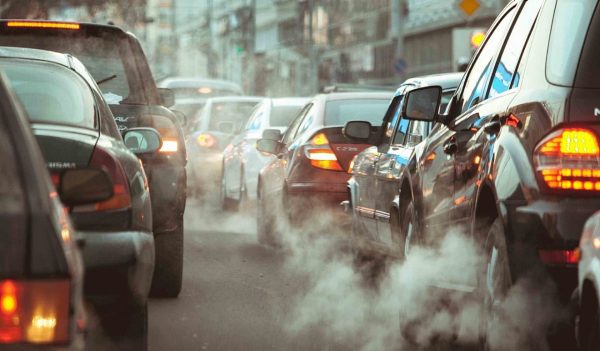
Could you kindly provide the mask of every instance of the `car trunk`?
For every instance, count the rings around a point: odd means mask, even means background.
[[[33,132],[39,144],[48,167],[52,171],[59,171],[62,169],[84,167],[88,165],[99,136],[98,132],[80,128],[73,127],[39,124],[32,124]]]
[[[340,164],[344,170],[348,170],[350,163],[354,157],[356,155],[372,145],[365,142],[363,143],[348,139],[342,132],[343,127],[327,127],[329,128],[324,128],[319,131],[324,133],[329,141],[330,147],[336,156]]]

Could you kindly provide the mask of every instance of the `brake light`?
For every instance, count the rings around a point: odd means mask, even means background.
[[[337,171],[343,171],[343,169],[339,163],[337,157],[329,145],[329,141],[324,133],[317,133],[311,140],[305,150],[306,156],[310,161],[313,167],[321,169]]]
[[[201,133],[203,134],[198,135],[196,139],[197,144],[201,147],[204,148],[211,148],[216,146],[217,142],[216,138],[210,134],[206,133]]]
[[[538,254],[540,258],[543,263],[551,265],[560,264],[564,264],[573,265],[578,263],[580,259],[580,249],[575,249],[573,250],[539,250]]]
[[[177,139],[173,138],[163,138],[162,141],[162,146],[159,151],[161,153],[176,153],[178,150],[178,143]]]
[[[567,128],[553,132],[542,140],[535,149],[534,160],[538,175],[548,189],[581,192],[591,192],[600,191],[600,150],[597,137],[591,130],[576,128]]]
[[[129,191],[129,185],[124,171],[119,161],[106,151],[99,146],[95,147],[90,163],[91,166],[96,166],[105,169],[111,178],[113,185],[113,196],[109,199],[95,204],[91,206],[80,206],[73,210],[77,212],[88,211],[104,211],[124,209],[131,207],[131,199]]]
[[[59,29],[78,30],[80,29],[80,24],[75,23],[53,22],[46,22],[24,21],[11,21],[7,23],[7,27],[33,28]]]
[[[68,341],[70,325],[69,315],[70,307],[70,284],[68,280],[25,281],[0,280],[0,344],[27,342],[38,344],[63,343]]]

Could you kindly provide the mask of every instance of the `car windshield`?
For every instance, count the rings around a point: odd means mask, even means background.
[[[88,128],[95,128],[95,117],[94,100],[90,90],[82,78],[67,68],[51,63],[44,63],[30,60],[0,59],[0,68],[5,72],[11,85],[17,96],[25,108],[31,121],[36,122],[64,124]]]
[[[22,33],[0,34],[0,45],[22,47],[27,47],[72,54],[82,62],[99,85],[108,104],[117,104],[123,100],[131,102],[140,101],[140,84],[137,78],[136,70],[128,66],[133,57],[126,39],[114,37],[102,36],[60,35],[45,32],[41,37],[27,32]]]
[[[370,122],[373,125],[381,125],[389,104],[389,100],[383,99],[351,99],[346,100],[335,100],[327,102],[325,112],[325,126],[339,126],[343,125],[347,122],[357,120]]]
[[[224,123],[232,123],[238,130],[241,126],[245,125],[253,109],[259,101],[230,101],[228,102],[213,102],[210,106],[211,110],[210,111],[209,130],[220,130],[220,126]]]
[[[271,111],[270,120],[270,126],[277,127],[287,127],[291,122],[298,114],[301,110],[303,106],[301,105],[291,106],[277,105],[272,107]]]

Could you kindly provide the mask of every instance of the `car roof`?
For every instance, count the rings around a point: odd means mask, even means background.
[[[271,98],[269,99],[272,105],[275,106],[296,105],[304,105],[310,101],[310,98],[306,97],[281,97],[277,98]]]
[[[206,101],[207,104],[213,103],[228,102],[259,102],[265,99],[264,97],[254,96],[228,96],[226,97],[220,97],[208,98]]]
[[[73,58],[69,55],[61,53],[45,50],[26,48],[0,46],[0,57],[7,58],[14,58],[36,60],[50,62],[58,64],[64,66],[68,68],[73,68],[70,59]]]
[[[317,97],[326,101],[345,100],[360,99],[389,99],[393,96],[393,92],[391,91],[389,92],[342,92],[336,93],[336,92],[324,94],[317,95]]]
[[[182,77],[172,77],[162,80],[159,84],[159,86],[169,88],[192,88],[196,87],[209,86],[217,88],[226,88],[234,90],[241,91],[241,88],[239,84],[230,81],[213,79],[196,78]]]
[[[465,72],[454,72],[452,73],[445,73],[422,76],[410,78],[403,82],[400,88],[396,91],[396,95],[403,92],[406,85],[414,85],[415,87],[434,86],[436,85],[441,86],[442,90],[456,89],[460,83],[461,80]]]

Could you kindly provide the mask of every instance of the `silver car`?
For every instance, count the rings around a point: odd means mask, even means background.
[[[578,288],[580,307],[580,313],[578,327],[578,338],[580,345],[582,351],[593,350],[600,350],[600,308],[599,304],[600,298],[600,210],[586,222],[580,241],[580,259],[578,267]]]
[[[223,169],[221,181],[221,203],[224,210],[237,210],[242,200],[255,201],[258,176],[261,169],[275,156],[259,152],[255,147],[258,139],[262,138],[265,130],[276,133],[283,134],[291,122],[298,114],[309,99],[305,98],[270,98],[264,100],[252,113],[243,131],[232,140],[223,152]]]

